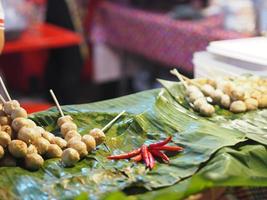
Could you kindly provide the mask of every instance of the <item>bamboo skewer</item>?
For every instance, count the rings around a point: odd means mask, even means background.
[[[112,120],[104,127],[102,129],[100,129],[104,132],[111,127],[113,123],[119,119],[125,112],[125,110],[123,111],[119,114]]]
[[[0,95],[0,101],[1,99],[2,103],[6,103],[6,100],[2,97],[4,96]]]
[[[58,101],[57,98],[52,89],[50,89],[50,93],[55,103],[57,108],[60,113],[61,116],[64,117],[64,114]]]
[[[179,79],[186,89],[188,88],[188,85],[182,76],[178,71],[177,69],[174,69],[169,72],[174,75]]]
[[[189,78],[179,73],[177,69],[174,69],[170,71],[170,73],[176,76],[182,83],[187,89],[188,85],[186,82],[187,81],[191,84],[199,88],[201,88],[201,85],[197,83],[196,83]]]
[[[113,124],[113,123],[119,119],[125,112],[125,110],[123,111],[119,114],[113,119],[105,126],[101,129],[103,132],[107,131]],[[103,144],[108,151],[111,152],[110,148],[109,148],[105,142]]]
[[[0,77],[0,83],[3,89],[5,94],[9,101],[11,101],[12,100],[5,85],[3,81],[2,77]]]
[[[123,111],[119,114],[112,120],[104,127],[101,129],[103,132],[107,131],[113,124],[113,123],[119,119],[125,112],[125,110]],[[103,144],[110,153],[111,150],[110,149],[105,142]]]

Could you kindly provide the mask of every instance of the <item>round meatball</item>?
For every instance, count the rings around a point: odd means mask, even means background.
[[[67,148],[69,149],[65,149],[62,154],[61,158],[63,163],[66,167],[74,166],[80,159],[80,155],[79,155],[78,151],[72,148]]]
[[[33,144],[36,148],[38,152],[38,154],[43,155],[46,153],[50,144],[45,138],[41,137],[37,138],[37,139],[33,141]]]
[[[203,105],[201,104],[207,104],[207,101],[205,97],[204,98],[200,98],[194,101],[193,106],[194,104],[194,109],[197,111],[199,111],[201,106]]]
[[[190,93],[189,96],[189,101],[193,103],[194,101],[200,98],[203,98],[204,96],[204,94],[199,90],[197,91],[193,92],[195,93]]]
[[[245,101],[245,103],[248,111],[249,109],[249,111],[252,110],[256,110],[258,107],[258,101],[256,99],[252,98],[247,98]]]
[[[213,106],[207,103],[208,104],[203,104],[201,105],[199,110],[201,115],[208,117],[212,116],[215,112],[215,110]]]
[[[82,137],[82,142],[83,142],[85,143],[87,147],[87,151],[89,152],[93,151],[96,147],[96,142],[94,138],[90,135],[87,134]]]
[[[58,145],[61,149],[65,148],[67,145],[67,141],[62,138],[58,137],[55,137],[54,139],[54,143]]]
[[[238,100],[240,101],[235,101],[231,103],[230,107],[230,111],[234,113],[240,113],[245,112],[247,108],[246,109],[246,104],[242,101]]]
[[[46,153],[46,157],[49,158],[60,158],[62,154],[62,150],[61,149],[58,145],[54,144],[50,144],[48,147],[48,149]]]
[[[267,95],[265,94],[261,95],[261,96],[258,100],[258,104],[259,108],[267,108]]]
[[[43,166],[44,162],[43,158],[38,154],[34,153],[30,153],[32,154],[27,154],[25,158],[25,166],[28,170],[32,170],[34,171],[39,169]]]
[[[9,149],[10,154],[16,158],[24,158],[26,156],[27,152],[27,144],[24,142],[20,140],[12,140],[8,146],[8,151]]]
[[[83,142],[78,140],[78,141],[71,140],[71,142],[68,142],[68,146],[69,148],[73,148],[73,149],[77,150],[81,158],[85,157],[88,153],[86,144]]]
[[[97,146],[104,142],[105,138],[106,137],[104,133],[101,129],[95,128],[96,129],[92,129],[89,134],[90,135],[95,139],[96,143]]]
[[[240,100],[244,100],[245,96],[245,92],[241,89],[240,88],[236,88],[232,90],[231,93],[231,98],[235,101]]]
[[[22,127],[32,128],[36,127],[36,125],[33,121],[29,119],[23,118],[19,117],[21,118],[17,118],[12,121],[12,128],[16,131],[18,132]]]
[[[68,141],[73,138],[75,137],[76,138],[80,138],[81,141],[81,136],[77,131],[73,130],[72,130],[68,132],[67,133],[65,136],[65,140]]]
[[[8,146],[11,141],[11,138],[8,133],[1,131],[0,132],[0,145],[5,148],[6,147]]]
[[[10,125],[11,123],[11,118],[8,116],[0,116],[0,125]]]
[[[229,95],[225,94],[224,95],[223,94],[221,98],[221,102],[220,102],[222,107],[225,108],[229,108],[231,103],[231,99],[230,99]]]
[[[215,103],[220,103],[221,99],[223,95],[223,94],[222,90],[218,89],[216,89],[213,94],[212,98]]]
[[[40,137],[39,133],[37,133],[35,129],[31,128],[23,127],[19,130],[18,135],[18,139],[23,141],[27,143],[28,144],[30,144],[38,138]]]
[[[3,131],[9,134],[12,139],[14,135],[14,133],[12,129],[11,126],[7,125],[3,125],[2,127],[1,125],[1,131]]]
[[[14,119],[19,117],[26,118],[27,118],[28,114],[27,116],[27,112],[24,108],[20,107],[17,107],[19,108],[14,108],[16,109],[12,110],[11,115],[11,119],[13,119],[14,121]]]
[[[8,101],[4,103],[4,110],[7,114],[11,115],[11,112],[15,109],[20,107],[20,106],[19,102],[15,100],[10,100],[12,101]]]
[[[42,133],[42,137],[49,141],[51,144],[54,143],[55,135],[49,132],[45,131],[46,132]]]
[[[208,84],[204,84],[201,88],[201,90],[205,96],[213,97],[211,96],[213,95],[215,91],[214,87]]]
[[[60,128],[65,122],[72,122],[73,120],[71,116],[69,115],[65,115],[65,116],[58,118],[57,123],[57,124]]]
[[[64,125],[63,123],[61,127],[60,127],[62,135],[65,137],[65,136],[67,133],[68,132],[72,130],[78,131],[77,130],[77,125],[75,123],[71,122],[65,122]]]
[[[38,153],[37,149],[34,145],[30,144],[28,147],[27,152],[27,154],[36,153],[37,154]]]

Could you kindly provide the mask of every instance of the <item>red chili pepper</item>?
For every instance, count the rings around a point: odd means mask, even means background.
[[[136,162],[140,162],[142,160],[142,156],[143,155],[139,154],[138,155],[132,158],[132,160]]]
[[[139,154],[140,154],[141,150],[141,148],[139,148],[130,152],[118,155],[114,155],[106,157],[109,159],[116,160],[123,159],[127,159],[135,156]]]
[[[150,169],[153,169],[155,165],[155,160],[152,154],[150,154],[152,153],[148,151],[148,154],[150,162]]]
[[[177,146],[163,146],[159,147],[151,147],[153,148],[149,147],[149,149],[155,150],[159,150],[174,151],[182,151],[185,149],[183,147]]]
[[[150,150],[150,151],[152,154],[153,155],[157,157],[163,158],[162,159],[162,160],[168,163],[169,163],[169,159],[167,155],[157,150]]]
[[[142,145],[141,150],[142,157],[145,162],[146,166],[149,167],[150,167],[150,162],[148,153],[148,149],[146,145]]]
[[[149,147],[151,148],[163,146],[170,142],[172,140],[172,136],[169,137],[163,141],[156,143],[150,144]]]

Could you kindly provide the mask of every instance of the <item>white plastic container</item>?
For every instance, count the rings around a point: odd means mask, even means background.
[[[244,74],[248,73],[257,75],[267,77],[267,37],[256,37],[254,38],[250,38],[230,40],[220,41],[211,42],[207,48],[207,52],[198,52],[194,54],[193,63],[195,67],[195,77],[206,76],[210,77],[219,76],[228,76]]]
[[[226,57],[213,54],[203,51],[204,52],[199,52],[195,53],[193,58],[194,70],[194,77],[197,78],[203,77],[212,78],[216,77],[233,76],[245,74],[251,74],[258,75],[263,77],[267,77],[267,66],[263,65],[255,64],[239,60],[233,59]]]

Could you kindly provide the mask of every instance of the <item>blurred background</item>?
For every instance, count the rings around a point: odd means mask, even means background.
[[[16,98],[23,102],[25,107],[34,111],[38,111],[50,106],[51,100],[47,89],[53,88],[61,104],[68,104],[85,103],[112,98],[161,86],[155,79],[160,78],[172,80],[177,80],[168,73],[170,69],[176,67],[182,73],[190,78],[203,76],[226,75],[234,71],[238,73],[248,72],[266,74],[266,57],[257,62],[233,58],[229,55],[224,55],[217,50],[225,47],[227,49],[220,52],[228,52],[229,44],[210,43],[214,41],[264,36],[267,29],[267,0],[261,0],[3,0],[6,27],[5,34],[6,39],[4,51],[0,57],[0,72],[13,98]],[[238,43],[232,50],[239,49],[247,45]],[[265,42],[257,41],[256,46]],[[256,37],[260,39],[265,37]]]

